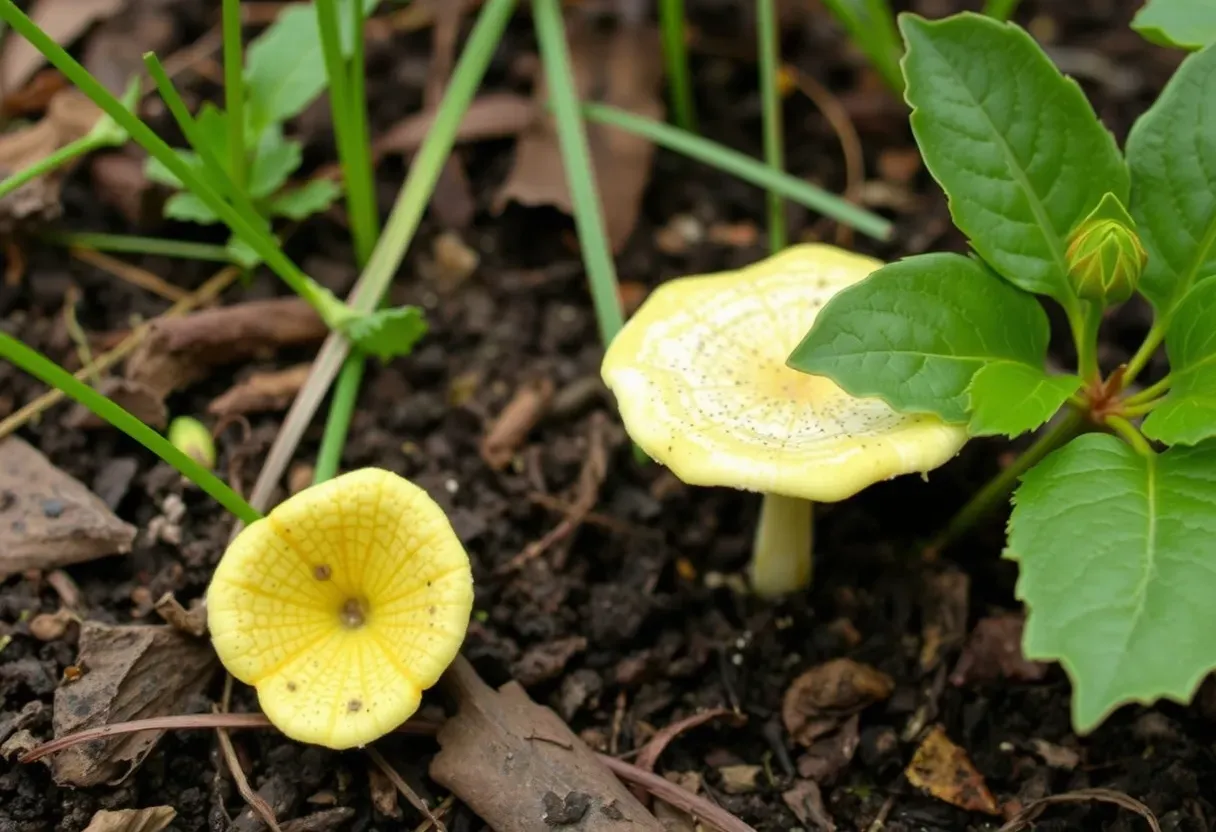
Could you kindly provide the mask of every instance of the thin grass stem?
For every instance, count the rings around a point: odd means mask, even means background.
[[[242,191],[245,187],[247,161],[245,145],[245,94],[243,68],[243,51],[240,0],[223,0],[222,19],[225,105],[228,119],[229,172],[237,189]]]
[[[72,247],[77,247],[117,253],[135,253],[211,262],[230,263],[232,259],[229,250],[221,245],[130,235],[125,235],[96,232],[54,232],[41,232],[37,237],[45,242]]]
[[[659,15],[664,56],[671,100],[673,109],[673,119],[678,128],[691,132],[697,132],[694,98],[685,32],[685,15],[684,0],[659,0]]]
[[[758,42],[760,88],[763,116],[763,140],[765,161],[769,168],[777,172],[784,172],[784,157],[782,104],[777,74],[780,63],[780,47],[776,19],[775,0],[756,0],[756,23]],[[787,233],[784,200],[779,192],[771,189],[767,193],[769,250],[775,253],[786,247]]]
[[[344,447],[366,365],[365,356],[355,348],[346,358],[336,384],[314,470],[314,482],[318,484],[334,477],[338,472]]]

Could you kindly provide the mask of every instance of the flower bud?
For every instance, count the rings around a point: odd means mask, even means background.
[[[167,437],[172,445],[209,470],[215,466],[216,452],[214,442],[210,432],[202,423],[192,417],[180,416],[173,419],[168,428]]]
[[[1066,254],[1071,286],[1081,299],[1097,302],[1105,306],[1124,302],[1135,292],[1147,260],[1147,254],[1136,233],[1134,221],[1116,197],[1108,192],[1097,207],[1070,235]]]

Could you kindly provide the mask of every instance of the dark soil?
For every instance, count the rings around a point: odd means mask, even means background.
[[[569,220],[552,211],[512,208],[498,217],[488,207],[510,160],[511,143],[498,141],[462,149],[480,211],[463,239],[483,257],[477,273],[455,291],[442,293],[418,274],[438,227],[426,223],[395,286],[393,300],[425,305],[433,331],[412,357],[369,369],[343,466],[383,466],[419,482],[447,509],[474,562],[478,608],[464,652],[491,684],[523,675],[535,700],[552,704],[588,740],[621,755],[642,745],[654,730],[704,707],[738,707],[747,725],[709,724],[675,739],[659,761],[659,772],[699,772],[707,794],[762,832],[803,827],[783,801],[802,753],[780,726],[781,696],[796,675],[828,659],[847,655],[893,677],[895,694],[861,715],[859,746],[850,764],[822,785],[825,807],[841,829],[936,830],[996,829],[1002,819],[964,812],[912,788],[901,774],[916,746],[917,728],[938,722],[974,762],[1001,803],[1089,787],[1111,788],[1144,802],[1169,830],[1216,829],[1216,777],[1212,725],[1200,706],[1125,707],[1088,738],[1074,736],[1069,723],[1069,684],[1057,667],[1036,683],[1006,679],[955,687],[947,678],[960,649],[951,643],[928,672],[921,665],[924,624],[938,613],[929,582],[960,570],[971,578],[967,629],[996,610],[1015,610],[1013,565],[999,561],[1003,517],[997,516],[933,565],[917,557],[918,546],[999,466],[1006,445],[978,440],[924,484],[915,477],[876,486],[849,502],[818,509],[816,584],[809,596],[770,606],[706,584],[707,575],[740,573],[746,559],[758,499],[732,491],[684,487],[656,466],[639,467],[595,382],[601,351]],[[132,554],[71,568],[90,619],[131,623],[146,600],[170,589],[184,602],[201,594],[226,542],[230,518],[135,444],[111,430],[69,431],[62,406],[20,433],[86,485],[122,476],[128,459],[137,463],[117,512],[144,530],[170,493],[187,504],[180,546],[139,539]],[[212,732],[169,734],[135,774],[118,787],[58,788],[43,765],[0,764],[0,831],[81,830],[96,809],[169,804],[177,809],[176,830],[224,829],[245,806],[221,768]],[[1145,44],[1126,27],[1137,3],[1126,0],[1027,1],[1019,14],[1080,78],[1101,116],[1121,139],[1166,80],[1178,56]],[[674,255],[656,249],[655,234],[676,215],[763,226],[763,194],[713,171],[660,151],[637,229],[617,262],[622,279],[653,285],[674,276],[737,266],[765,255],[763,235],[743,248],[701,241]],[[90,333],[124,328],[133,314],[151,318],[168,304],[54,250],[28,242],[25,283],[0,291],[4,327],[69,366],[78,366],[60,314],[68,285],[82,290],[81,323]],[[418,818],[387,819],[370,804],[367,756],[303,747],[265,730],[234,735],[253,786],[277,784],[283,821],[324,808],[324,796],[355,811],[348,830],[412,828]],[[689,2],[703,44],[694,54],[701,126],[710,137],[759,155],[760,133],[755,68],[744,59],[752,43],[735,0]],[[787,24],[785,55],[844,99],[859,129],[870,172],[885,153],[913,147],[904,112],[861,71],[861,61],[822,13]],[[30,575],[0,588],[0,630],[13,636],[0,655],[0,727],[36,699],[49,707],[27,727],[47,739],[52,689],[76,656],[73,643],[31,638],[25,621],[60,606],[52,587]],[[503,577],[493,572],[562,520],[529,495],[566,495],[575,486],[599,413],[608,413],[608,473],[594,509],[611,523],[585,523],[573,539]],[[533,429],[515,464],[496,474],[477,453],[485,428],[521,385],[542,376],[562,391],[590,391]],[[373,50],[370,89],[376,131],[419,107],[430,48],[429,33],[416,31]],[[899,236],[884,248],[859,238],[856,246],[888,258],[931,248],[962,248],[938,191],[923,171],[911,182],[912,203],[892,212]],[[793,96],[787,110],[789,169],[838,191],[844,187],[839,142],[809,101]],[[343,292],[354,275],[342,227],[318,218],[293,237],[288,253]],[[221,435],[219,467],[239,489],[251,486],[281,417],[261,414]],[[190,228],[134,229],[98,202],[87,173],[76,173],[66,187],[64,228],[200,236]],[[1082,802],[1048,810],[1040,829],[1146,829],[1143,819],[1108,804]],[[239,376],[308,359],[307,351],[285,351],[267,360],[224,370],[170,400],[171,412],[198,414]],[[519,87],[512,67],[535,50],[526,18],[520,18],[499,54],[486,87]],[[388,739],[378,746],[423,792],[430,740]],[[1106,364],[1126,356],[1146,321],[1133,307],[1107,328]],[[140,265],[184,288],[196,288],[210,272],[205,266],[145,257]],[[0,410],[11,410],[42,392],[39,384],[0,364]],[[766,766],[754,793],[733,796],[722,789],[719,768],[736,762]],[[227,293],[227,302],[284,293],[275,279],[263,274]],[[183,42],[212,20],[204,4],[183,3]],[[399,161],[380,168],[380,194],[386,212],[402,176]],[[833,229],[800,211],[790,211],[798,234],[831,237]],[[1048,766],[1041,741],[1076,751],[1075,765]],[[934,17],[960,8],[954,0],[919,0],[916,9]],[[448,818],[456,831],[487,828],[465,809]],[[334,158],[319,130],[308,154],[314,164]],[[320,435],[319,419],[296,456],[310,464]],[[249,690],[237,690],[234,711],[257,707]],[[587,645],[568,657],[556,648],[582,636]],[[467,401],[453,405],[453,387],[473,390]],[[870,826],[886,804],[886,827]]]

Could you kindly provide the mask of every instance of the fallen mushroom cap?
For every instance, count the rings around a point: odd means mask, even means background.
[[[629,436],[650,456],[668,466],[684,482],[695,485],[726,486],[824,502],[839,501],[882,479],[936,468],[955,455],[967,439],[964,425],[947,425],[933,415],[899,413],[877,398],[854,398],[828,379],[801,373],[786,366],[788,356],[809,330],[819,310],[838,290],[861,280],[883,264],[879,261],[823,244],[799,245],[739,271],[677,279],[663,284],[649,297],[613,341],[602,364],[602,378],[615,395]]]
[[[395,729],[418,709],[422,691],[433,685],[456,656],[466,631],[474,597],[469,559],[442,510],[423,490],[387,470],[361,469],[304,490],[243,530],[224,553],[207,593],[208,623],[219,659],[234,677],[255,687],[263,710],[274,725],[294,739],[340,749],[362,745]]]

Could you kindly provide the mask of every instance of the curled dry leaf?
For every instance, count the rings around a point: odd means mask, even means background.
[[[176,816],[176,810],[168,806],[157,806],[142,809],[102,810],[96,812],[83,832],[160,832],[168,826]]]
[[[53,724],[56,737],[112,723],[183,712],[206,687],[215,672],[216,658],[208,643],[167,626],[113,626],[87,621],[82,628],[77,665],[85,670],[82,677],[55,690]],[[55,780],[61,785],[90,786],[121,781],[139,765],[160,738],[164,731],[143,731],[70,747],[48,760]]]
[[[822,832],[835,832],[837,826],[825,809],[820,788],[817,783],[811,780],[797,780],[793,787],[782,793],[782,800],[802,824],[812,824]]]
[[[999,815],[1000,810],[981,774],[977,771],[964,750],[951,742],[941,725],[932,728],[915,752],[912,760],[904,772],[911,785],[924,790],[936,798],[968,811]]]
[[[315,343],[323,339],[327,333],[326,325],[306,302],[297,297],[249,302],[206,310],[179,317],[157,319],[151,326],[149,334],[126,362],[125,377],[140,382],[161,397],[207,377],[213,367],[275,352],[277,348]]]
[[[530,648],[512,664],[512,676],[522,685],[526,687],[533,686],[555,678],[560,675],[570,660],[587,647],[587,639],[580,636],[572,636],[541,643]]]
[[[227,390],[209,404],[207,412],[224,417],[260,412],[285,410],[305,383],[311,370],[311,364],[303,363],[281,370],[255,373]]]
[[[951,683],[957,686],[990,682],[1003,679],[1027,682],[1041,681],[1049,670],[1047,664],[1026,659],[1021,648],[1024,619],[1021,613],[1004,613],[982,619],[977,623],[960,656],[950,677]]]
[[[798,744],[808,747],[819,737],[834,731],[852,715],[875,703],[887,699],[894,690],[894,683],[889,676],[867,665],[845,658],[840,658],[822,664],[805,672],[794,680],[786,691],[783,699],[782,716],[786,729]]]
[[[28,12],[31,18],[45,34],[62,46],[69,46],[94,23],[114,15],[123,9],[128,0],[38,0]],[[24,39],[12,37],[6,39],[0,62],[0,89],[8,91],[24,85],[45,62],[45,58],[34,46]]]
[[[51,464],[42,454],[19,438],[9,437],[0,442],[0,578],[30,569],[44,570],[129,551],[136,535],[136,529],[118,518],[105,504],[82,484]]]
[[[568,36],[574,79],[580,100],[602,102],[654,120],[663,118],[661,49],[657,30],[648,24],[623,22],[607,33],[584,16],[570,21]],[[644,138],[597,124],[587,124],[587,136],[608,235],[614,251],[620,251],[634,229],[644,190],[650,178],[654,145]],[[560,158],[560,145],[552,117],[538,118],[520,137],[510,174],[495,197],[495,209],[500,211],[511,201],[530,206],[551,205],[569,214],[574,210],[563,166],[554,162]],[[542,109],[549,92],[541,79],[535,92]]]
[[[508,464],[528,434],[544,416],[553,397],[555,388],[553,381],[546,376],[523,384],[516,392],[514,396],[491,425],[481,443],[480,453],[484,461],[494,470],[500,470]]]

